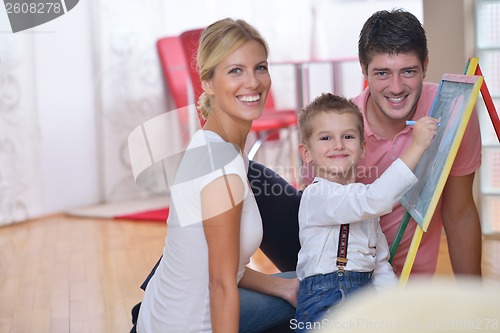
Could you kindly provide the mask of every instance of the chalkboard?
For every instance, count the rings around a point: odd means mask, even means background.
[[[459,75],[445,74],[442,79],[432,106],[429,115],[440,120],[440,126],[431,146],[424,154],[414,171],[418,179],[418,183],[407,192],[400,201],[402,205],[425,232],[433,215],[447,179],[474,106],[483,80],[482,76]]]

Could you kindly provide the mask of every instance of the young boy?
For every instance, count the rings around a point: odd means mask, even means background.
[[[425,151],[429,147],[438,127],[436,118],[425,117],[418,120],[413,129],[413,143],[379,178],[369,185],[355,183],[357,173],[366,171],[357,168],[359,159],[364,158],[365,149],[363,117],[355,104],[345,98],[324,93],[303,109],[299,116],[299,124],[301,139],[299,151],[304,162],[311,164],[315,177],[314,182],[305,189],[300,202],[299,219],[301,249],[298,256],[297,273],[300,283],[296,316],[296,332],[303,332],[321,320],[332,306],[340,302],[347,295],[363,286],[372,284],[376,287],[395,285],[397,279],[388,261],[389,253],[387,241],[379,225],[379,216],[388,213],[408,189],[418,181],[412,171]]]

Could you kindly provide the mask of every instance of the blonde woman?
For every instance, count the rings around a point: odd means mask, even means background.
[[[204,92],[199,101],[199,108],[206,121],[204,127],[195,134],[179,166],[174,182],[171,186],[172,204],[163,256],[153,276],[147,286],[137,322],[137,333],[162,332],[239,332],[240,304],[238,286],[281,298],[295,307],[297,299],[298,280],[266,275],[247,268],[250,257],[259,247],[262,237],[262,223],[258,208],[246,177],[249,161],[243,150],[252,122],[261,115],[271,83],[268,67],[268,45],[254,28],[242,20],[224,19],[211,24],[201,35],[197,60]]]

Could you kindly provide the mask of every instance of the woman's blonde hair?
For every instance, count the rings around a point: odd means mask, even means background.
[[[265,48],[266,58],[269,52],[267,43],[256,29],[243,20],[235,20],[230,18],[226,18],[215,22],[208,26],[203,32],[200,38],[197,56],[197,65],[201,81],[207,81],[213,78],[217,65],[230,54],[247,42],[253,40],[258,42]],[[198,101],[198,109],[205,120],[210,112],[210,101],[206,93],[202,93]]]

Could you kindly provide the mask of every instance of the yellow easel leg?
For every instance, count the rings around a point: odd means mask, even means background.
[[[470,58],[467,64],[466,69],[464,74],[467,75],[472,76],[470,75],[475,75],[476,70],[478,66],[478,64],[479,58],[475,57],[474,58]]]
[[[404,264],[400,278],[400,282],[399,285],[401,289],[405,287],[409,277],[415,258],[422,238],[424,232],[420,225],[417,225],[406,259]]]

